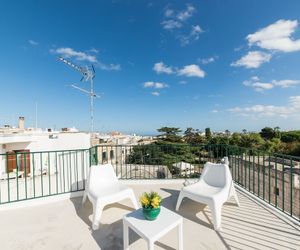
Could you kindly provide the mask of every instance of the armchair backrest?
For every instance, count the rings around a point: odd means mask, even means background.
[[[90,168],[88,182],[88,186],[89,188],[93,188],[97,187],[106,186],[114,183],[118,181],[114,170],[112,165],[110,164],[106,164],[102,165],[92,165]]]
[[[208,185],[217,187],[221,187],[230,186],[232,179],[231,173],[227,164],[216,164],[208,162],[205,165],[204,169],[200,178],[200,180],[201,180],[205,181]]]

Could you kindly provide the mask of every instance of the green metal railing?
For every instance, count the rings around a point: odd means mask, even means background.
[[[299,167],[300,161],[300,157],[296,157],[279,154],[272,154],[254,149],[249,149],[235,146],[225,145],[196,145],[174,144],[152,144],[148,145],[126,146],[116,145],[118,146],[96,146],[97,164],[111,163],[114,167],[117,174],[121,179],[128,179],[195,178],[200,176],[204,165],[207,161],[214,162],[219,162],[226,155],[229,159],[232,176],[235,183],[271,205],[299,221],[300,213],[300,171]]]
[[[272,154],[253,149],[250,149],[233,146],[223,145],[227,150],[233,178],[236,184],[240,186],[266,202],[299,221],[300,221],[300,170],[299,166],[300,162],[300,157],[297,157],[280,154]]]
[[[71,192],[84,190],[89,167],[95,164],[111,163],[120,179],[163,179],[186,178],[198,178],[201,174],[204,165],[207,161],[218,162],[226,155],[229,159],[231,172],[235,183],[258,197],[273,206],[299,221],[300,209],[299,157],[276,154],[271,154],[257,150],[225,145],[198,145],[176,144],[161,144],[160,143],[145,145],[100,145],[87,149],[38,152],[21,152],[1,154],[0,161],[2,173],[0,177],[0,204],[54,195]]]
[[[12,152],[5,154],[0,154],[0,165],[1,169],[0,182],[0,204],[32,199],[77,191],[84,190],[87,175],[90,164],[90,153],[89,149],[83,150],[67,150],[57,151],[35,152]]]

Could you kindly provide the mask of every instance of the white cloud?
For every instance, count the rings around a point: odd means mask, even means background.
[[[180,11],[174,11],[173,9],[167,8],[164,13],[164,19],[166,19],[161,22],[163,29],[171,31],[180,42],[181,46],[185,46],[187,45],[192,41],[198,40],[200,35],[203,31],[200,25],[193,25],[192,24],[191,29],[188,33],[184,34],[180,29],[184,27],[188,22],[186,21],[189,19],[193,16],[196,11],[196,9],[193,5],[189,4],[187,4],[185,9]]]
[[[253,81],[259,81],[259,77],[257,76],[252,76],[251,79]]]
[[[284,88],[294,87],[296,85],[300,84],[300,80],[282,80],[278,81],[274,80],[271,82],[276,86],[278,86]]]
[[[174,10],[170,9],[166,9],[164,15],[166,16],[164,17],[169,17],[173,16],[174,12]]]
[[[243,82],[243,85],[254,88],[255,91],[261,92],[272,89],[276,87],[286,88],[293,87],[299,84],[300,84],[300,80],[288,80],[290,79],[282,80],[273,80],[269,82],[261,82],[259,78],[256,76],[252,77],[250,78],[252,79]]]
[[[194,77],[198,77],[201,78],[205,77],[205,72],[197,65],[196,64],[186,65],[181,68],[174,67],[165,65],[163,62],[159,62],[154,64],[153,69],[156,73],[160,74],[161,73],[172,74],[176,74],[180,76]],[[152,87],[154,86],[154,82],[147,82],[144,84],[148,85],[143,87]],[[184,81],[180,81],[179,83],[181,84],[185,84],[188,82]]]
[[[184,85],[187,84],[187,81],[181,80],[183,81],[179,81],[179,85],[180,84]]]
[[[231,64],[231,66],[240,67],[242,66],[248,68],[259,68],[261,65],[262,64],[266,62],[269,62],[272,56],[269,54],[259,51],[251,51],[237,61]]]
[[[235,50],[233,51],[237,52],[243,49],[244,46],[239,46],[233,49]]]
[[[99,53],[99,50],[95,48],[91,48],[89,51],[89,52],[94,53]]]
[[[28,43],[31,45],[35,46],[39,45],[39,43],[33,40],[28,40]]]
[[[144,88],[148,88],[161,89],[170,87],[168,85],[168,84],[157,82],[150,81],[146,82],[143,84]]]
[[[212,109],[212,113],[218,113],[218,110],[214,109],[213,111]]]
[[[159,96],[161,94],[159,92],[155,91],[150,93],[154,96]]]
[[[186,21],[187,19],[191,18],[195,11],[196,11],[195,6],[194,8],[191,4],[187,4],[186,9],[182,11],[180,11],[177,15],[177,19],[182,21]]]
[[[256,82],[252,84],[252,88],[253,86],[255,90],[258,91],[270,90],[271,89],[274,87],[273,84],[270,83]]]
[[[250,46],[256,45],[264,49],[285,52],[291,52],[300,50],[300,39],[296,40],[291,37],[294,32],[298,26],[298,20],[284,20],[282,19],[266,27],[261,29],[254,33],[247,36],[247,39]]]
[[[200,35],[200,33],[204,32],[200,26],[199,25],[195,25],[193,26],[192,26],[191,30],[189,34],[190,35],[184,36],[179,36],[180,41],[181,45],[181,46],[185,46],[189,44],[192,41],[198,40]]]
[[[158,89],[162,89],[170,87],[168,85],[168,84],[157,82],[150,81],[143,83],[143,87],[145,88]],[[156,96],[160,96],[160,92],[157,91],[153,91],[152,90],[151,95]]]
[[[209,64],[215,62],[218,58],[218,56],[214,56],[210,57],[196,60],[200,63],[205,64]]]
[[[192,27],[191,34],[192,36],[197,37],[198,35],[199,34],[203,32],[202,28],[198,25],[193,25]]]
[[[232,113],[244,116],[258,117],[273,116],[279,116],[284,118],[295,117],[299,117],[300,113],[300,96],[293,96],[289,97],[287,105],[283,106],[267,105],[260,105],[260,104],[242,108],[241,107],[237,107],[229,109],[228,111]]]
[[[160,74],[161,73],[171,74],[174,73],[172,67],[170,67],[166,65],[162,62],[157,62],[159,63],[155,63],[153,69],[156,73]]]
[[[79,51],[77,51],[71,48],[67,47],[61,47],[59,48],[50,50],[51,53],[57,54],[65,58],[72,58],[78,61],[86,61],[92,63],[97,67],[103,70],[113,70],[118,71],[116,70],[121,70],[121,66],[118,64],[106,64],[98,60],[96,56],[95,53],[99,53],[97,52],[99,51],[93,48],[89,51],[95,54],[93,56],[85,52]]]
[[[60,47],[62,48],[57,48],[55,51],[55,53],[60,55],[66,58],[74,58],[79,61],[87,61],[92,63],[96,63],[97,61],[97,60],[96,56],[87,54],[87,53],[79,51],[75,51],[74,49],[66,47]]]
[[[171,9],[166,9],[164,15],[166,18],[167,19],[161,22],[163,23],[161,23],[164,29],[169,30],[177,29],[182,27],[185,21],[191,17],[192,17],[193,13],[194,13],[195,9],[192,5],[187,5],[186,9],[182,11],[177,12],[177,14],[175,14],[175,11]]]
[[[205,72],[197,65],[193,64],[189,65],[187,65],[182,68],[178,70],[178,75],[183,75],[189,77],[198,77],[203,78],[205,76]]]
[[[163,27],[163,28],[167,30],[172,30],[176,28],[180,28],[182,27],[182,23],[176,20],[165,20],[161,23]]]
[[[104,70],[108,70],[108,71],[112,70],[113,71],[117,71],[121,70],[121,66],[118,64],[105,64],[101,62],[98,61],[96,65],[101,69]]]

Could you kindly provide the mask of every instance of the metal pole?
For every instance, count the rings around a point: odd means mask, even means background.
[[[93,113],[94,95],[93,84],[93,80],[91,77],[91,91],[90,96],[91,94],[90,99],[90,111],[91,127],[91,131],[93,134],[94,130],[94,119],[93,115],[94,117]]]
[[[38,104],[36,101],[35,106],[35,128],[37,131],[38,123],[37,125],[38,113]]]

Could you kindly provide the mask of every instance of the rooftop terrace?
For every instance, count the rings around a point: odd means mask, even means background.
[[[129,200],[121,203],[107,206],[103,213],[99,230],[91,231],[91,222],[92,208],[89,202],[81,206],[81,196],[41,205],[19,209],[1,211],[0,216],[1,233],[0,235],[1,249],[29,249],[34,250],[51,249],[123,249],[123,234],[122,219],[123,215],[133,210]],[[238,207],[230,201],[224,205],[222,219],[222,232],[213,231],[211,213],[209,208],[190,200],[185,200],[179,212],[183,217],[184,249],[295,249],[300,249],[300,229],[279,217],[268,209],[254,201],[242,192],[237,192],[242,206]],[[137,181],[125,181],[134,191],[138,198],[142,192],[150,190],[158,191],[163,197],[163,205],[169,209],[174,210],[180,189],[184,180],[164,181],[160,184],[155,181],[147,180],[142,185]],[[176,249],[177,243],[177,235],[175,229],[156,242],[155,249]],[[137,235],[131,231],[130,236],[131,249],[147,249],[146,242]]]
[[[0,249],[114,249],[122,249],[123,243],[122,228],[122,216],[132,210],[130,202],[107,206],[103,214],[100,229],[96,231],[91,231],[92,208],[90,202],[81,207],[82,192],[85,188],[89,167],[95,164],[111,163],[120,180],[133,188],[137,198],[145,191],[158,191],[164,198],[163,205],[174,211],[179,191],[185,181],[192,182],[200,176],[204,165],[207,161],[218,162],[226,155],[229,159],[229,165],[235,185],[239,190],[240,207],[230,202],[224,206],[222,214],[222,232],[213,231],[210,209],[190,200],[185,200],[178,211],[183,217],[184,249],[300,249],[300,191],[300,176],[295,170],[299,166],[300,158],[282,155],[272,155],[254,150],[222,145],[181,145],[161,146],[157,145],[113,146],[106,145],[93,147],[88,149],[39,152],[18,152],[0,155],[0,166],[2,170],[0,177]],[[156,249],[176,249],[176,232],[172,231],[156,243]],[[131,231],[131,249],[146,249],[146,243]],[[36,206],[26,207],[28,203]]]

